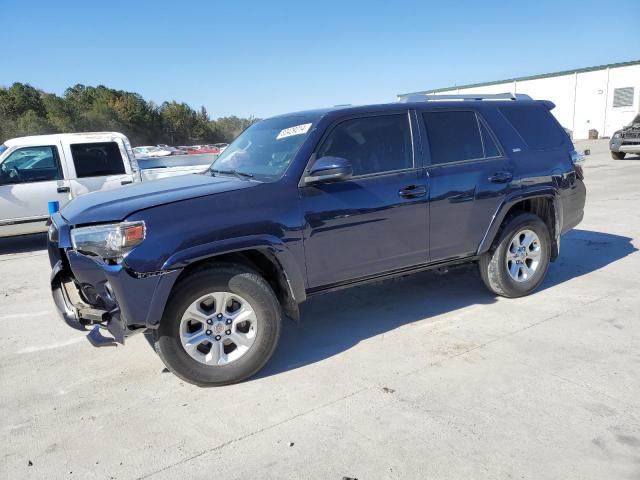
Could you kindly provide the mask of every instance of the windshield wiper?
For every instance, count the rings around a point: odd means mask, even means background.
[[[234,175],[237,177],[241,179],[247,179],[254,178],[254,175],[249,173],[242,172],[235,170],[231,169],[229,170],[225,170],[211,169],[212,174],[221,174]]]

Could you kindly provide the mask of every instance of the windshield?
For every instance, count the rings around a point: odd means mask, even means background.
[[[9,148],[6,145],[2,144],[0,146],[0,155],[5,151]]]
[[[253,177],[261,181],[275,181],[282,177],[300,147],[306,139],[320,116],[308,114],[300,114],[290,116],[273,118],[261,121],[253,125],[246,130],[233,142],[223,152],[213,163],[209,169],[214,176],[219,172],[235,172]]]

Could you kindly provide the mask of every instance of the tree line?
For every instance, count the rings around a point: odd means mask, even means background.
[[[118,131],[128,136],[133,145],[153,145],[163,143],[174,145],[186,145],[230,142],[246,128],[256,122],[256,118],[223,117],[212,121],[204,107],[196,111],[186,104],[173,101],[165,102],[160,105],[147,101],[140,94],[99,86],[95,87],[78,84],[65,90],[62,96],[44,92],[27,84],[15,83],[8,88],[0,87],[0,144],[10,138],[29,135],[94,131]]]

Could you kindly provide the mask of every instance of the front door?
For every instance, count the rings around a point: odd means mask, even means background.
[[[435,262],[469,256],[475,254],[492,220],[493,216],[507,193],[513,189],[515,170],[513,162],[506,157],[495,136],[481,117],[472,110],[458,110],[439,109],[420,113],[426,128],[425,151],[430,153],[427,169],[430,182],[430,229],[431,261]]]
[[[336,125],[325,138],[316,152],[316,158],[331,156],[345,158],[351,162],[354,176],[349,180],[301,187],[302,208],[305,221],[304,244],[309,288],[313,290],[427,262],[429,249],[428,232],[427,181],[420,167],[421,157],[415,154],[409,111],[392,114],[350,118]]]
[[[62,207],[70,198],[69,189],[65,182],[58,149],[56,145],[44,145],[18,148],[9,154],[0,165],[0,236],[28,233],[33,233],[46,230],[45,223],[48,217],[48,201],[58,201]]]

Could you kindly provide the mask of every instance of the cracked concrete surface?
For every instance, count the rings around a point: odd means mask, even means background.
[[[325,295],[303,304],[301,325],[286,324],[279,348],[261,375],[240,385],[200,390],[168,374],[142,336],[132,338],[125,347],[96,349],[57,319],[48,293],[48,260],[41,248],[42,237],[0,240],[0,478],[179,478],[368,479],[421,478],[640,479],[640,252],[640,210],[637,204],[640,181],[640,158],[611,161],[604,141],[578,143],[577,148],[592,148],[585,167],[588,198],[584,222],[563,238],[560,258],[552,265],[542,289],[527,298],[511,300],[491,296],[472,267],[462,267],[444,275],[429,273]]]

